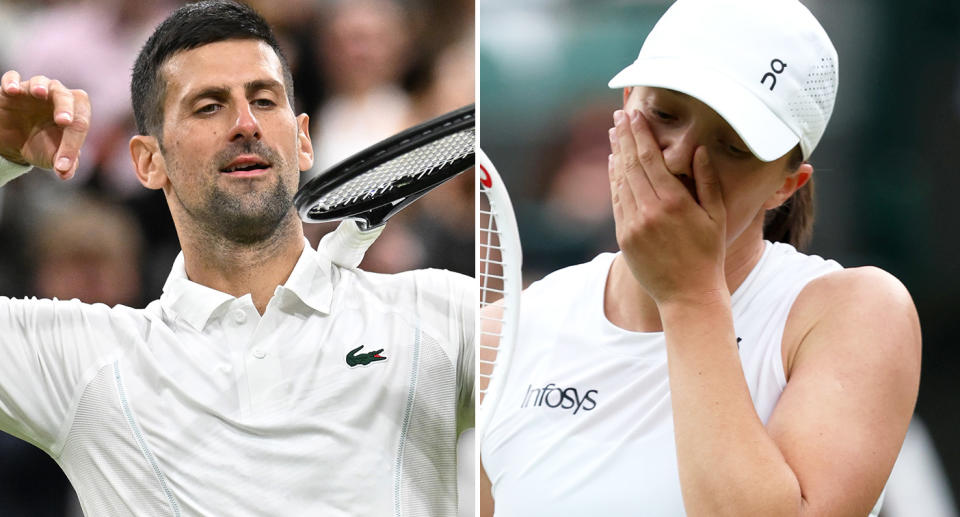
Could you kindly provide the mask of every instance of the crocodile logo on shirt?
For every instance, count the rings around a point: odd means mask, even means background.
[[[368,365],[372,362],[383,361],[388,358],[379,354],[385,349],[381,349],[365,353],[357,353],[363,348],[363,344],[350,351],[346,356],[346,364],[351,367]]]

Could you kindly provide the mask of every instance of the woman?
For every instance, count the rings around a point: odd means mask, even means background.
[[[844,269],[836,262],[802,254],[794,249],[810,231],[813,168],[808,162],[832,112],[837,82],[837,52],[817,20],[797,0],[678,0],[649,34],[637,60],[610,81],[610,87],[623,88],[623,109],[615,111],[608,170],[620,252],[556,272],[526,290],[511,373],[480,448],[485,478],[481,513],[499,515],[864,515],[879,512],[883,488],[901,446],[918,392],[921,332],[912,300],[900,281],[875,267]]]

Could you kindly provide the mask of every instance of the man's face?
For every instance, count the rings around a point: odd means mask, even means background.
[[[272,48],[263,41],[244,39],[217,42],[174,54],[161,69],[166,85],[163,128],[160,142],[169,182],[164,188],[172,212],[180,225],[190,225],[237,243],[252,243],[267,240],[285,217],[296,217],[291,201],[298,184],[299,172],[313,165],[306,115],[295,116],[287,98],[281,62]]]
[[[727,215],[727,244],[731,244],[752,224],[761,223],[766,210],[779,205],[785,187],[791,190],[794,185],[789,178],[795,176],[788,171],[789,154],[771,162],[763,162],[754,155],[729,124],[717,113],[698,99],[667,89],[648,87],[634,87],[625,100],[624,106],[627,111],[639,110],[647,120],[661,149],[668,169],[695,195],[692,167],[694,152],[698,146],[705,146],[710,154],[711,163],[716,169],[721,186]]]

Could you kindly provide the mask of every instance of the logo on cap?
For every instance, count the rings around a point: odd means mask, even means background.
[[[768,72],[764,74],[760,82],[765,85],[765,82],[769,76],[772,81],[769,87],[770,91],[773,91],[776,85],[777,79],[776,75],[777,75],[783,72],[787,66],[787,64],[781,60],[776,58],[771,61],[770,65],[772,72]]]

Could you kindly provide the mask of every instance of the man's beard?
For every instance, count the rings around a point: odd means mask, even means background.
[[[252,180],[248,192],[233,193],[219,184],[220,176],[216,177],[206,190],[204,197],[192,206],[187,205],[179,194],[180,203],[200,226],[213,237],[243,245],[250,245],[270,240],[292,209],[292,193],[283,180],[283,172],[287,167],[287,163],[277,152],[257,140],[247,140],[242,142],[237,142],[216,154],[211,161],[211,170],[220,171],[240,154],[255,154],[270,162],[272,172],[276,174],[276,184],[268,190],[258,190],[252,187],[261,179]],[[174,167],[177,160],[172,160]],[[234,185],[241,188],[245,185]]]
[[[264,192],[252,192],[242,195],[230,194],[215,184],[200,211],[204,216],[204,223],[214,234],[237,244],[247,245],[266,241],[272,236],[288,214],[292,204],[292,196],[283,181],[278,178],[274,188]],[[274,161],[274,166],[280,165]]]

